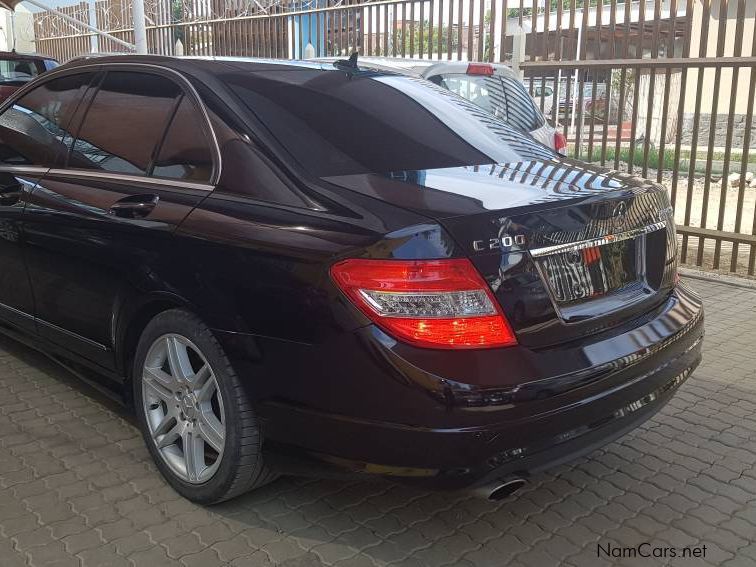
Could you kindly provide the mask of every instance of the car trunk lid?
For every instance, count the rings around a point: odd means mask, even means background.
[[[676,282],[676,242],[672,211],[664,188],[643,179],[567,160],[551,160],[374,175],[346,176],[328,181],[421,212],[438,220],[463,249],[488,282],[523,345],[537,348],[556,344],[610,329],[648,312],[665,299]]]

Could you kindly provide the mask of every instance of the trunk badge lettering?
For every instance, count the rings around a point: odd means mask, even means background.
[[[519,246],[524,246],[526,243],[526,237],[522,233],[514,236],[506,236],[484,240],[475,240],[472,244],[474,250],[477,251],[503,249],[509,249],[516,245]]]

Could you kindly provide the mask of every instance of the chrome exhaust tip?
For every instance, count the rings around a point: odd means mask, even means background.
[[[500,501],[512,495],[525,485],[527,481],[521,477],[515,477],[511,478],[498,480],[474,489],[475,494],[485,499],[493,502]]]

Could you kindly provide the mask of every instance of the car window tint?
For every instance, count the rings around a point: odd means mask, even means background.
[[[522,131],[530,132],[543,126],[543,119],[529,94],[520,82],[510,77],[457,74],[442,75],[441,86],[459,95]]]
[[[506,106],[503,95],[501,83],[498,77],[460,74],[442,75],[440,82],[441,86],[459,95],[498,117],[505,118]]]
[[[190,99],[183,97],[172,120],[159,152],[152,174],[153,176],[201,182],[206,182],[210,180],[213,165],[210,145],[202,125],[199,112]]]
[[[146,174],[150,166],[156,145],[161,139],[173,112],[180,89],[174,82],[161,76],[143,73],[119,72],[108,72],[88,110],[69,159],[69,166],[74,168],[97,169],[113,172],[131,174]]]
[[[0,115],[0,163],[12,165],[32,165],[48,167],[62,163],[72,136],[65,130],[80,98],[81,87],[87,84],[92,76],[91,72],[62,77],[46,82],[23,96]]]
[[[538,146],[532,139],[516,132],[475,105],[428,81],[411,77],[370,72],[354,75],[337,71],[314,69],[296,69],[283,72],[278,70],[225,74],[223,78],[274,138],[304,167],[317,176],[326,176],[373,172],[381,173],[522,160],[524,155],[532,155]]]
[[[506,102],[506,121],[522,131],[530,132],[543,126],[545,122],[542,115],[536,106],[533,100],[520,81],[512,77],[502,76],[501,80],[504,92],[504,98]]]
[[[214,195],[225,194],[250,198],[271,203],[296,207],[312,207],[314,201],[297,187],[279,167],[274,164],[258,144],[248,135],[239,135],[245,131],[245,126],[217,95],[200,82],[195,84],[205,107],[213,130],[221,151],[223,161],[219,179]]]

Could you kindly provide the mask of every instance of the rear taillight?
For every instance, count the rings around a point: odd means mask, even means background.
[[[516,338],[485,281],[467,259],[453,259],[420,261],[349,259],[332,266],[330,272],[335,283],[367,317],[397,339],[422,347],[451,349],[456,348],[486,348],[516,345]]]
[[[554,134],[554,148],[556,152],[562,155],[567,155],[567,141],[566,137],[562,132],[557,130]]]
[[[479,63],[469,63],[467,69],[466,74],[471,75],[476,75],[493,76],[494,72],[493,66],[489,64]]]

